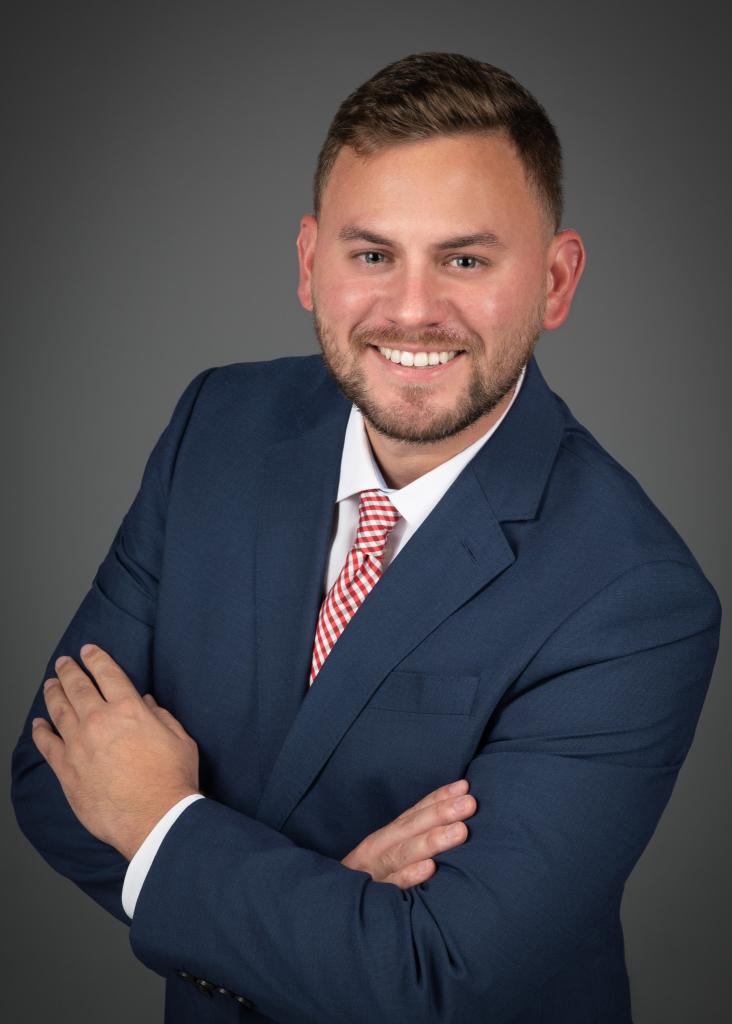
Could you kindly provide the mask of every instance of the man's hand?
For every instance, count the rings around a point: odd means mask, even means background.
[[[369,873],[375,881],[389,882],[405,889],[427,880],[437,870],[432,856],[461,844],[467,838],[468,830],[463,820],[475,813],[477,806],[475,798],[467,793],[469,780],[463,779],[433,791],[390,823],[369,835],[341,861],[344,866]]]
[[[54,662],[57,675],[44,683],[47,711],[60,736],[56,736],[44,717],[32,720],[33,741],[58,778],[66,798],[78,819],[92,835],[114,847],[129,861],[160,818],[184,796],[198,792],[198,745],[169,712],[157,706],[149,694],[141,697],[130,679],[108,653],[91,644],[81,648],[82,665],[93,675],[99,690],[72,658],[63,657]]]

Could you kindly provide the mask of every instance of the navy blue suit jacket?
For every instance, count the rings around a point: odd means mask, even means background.
[[[333,648],[310,691],[307,682],[330,542],[343,439],[350,408],[317,355],[207,368],[188,385],[149,459],[138,491],[88,592],[45,667],[92,640],[108,650],[135,682],[178,718],[199,743],[202,799],[185,809],[163,841],[142,890],[131,925],[120,904],[126,859],[83,829],[30,736],[30,719],[46,713],[40,685],[13,756],[12,796],[20,828],[46,861],[129,927],[133,952],[166,981],[166,1023],[274,1020],[286,1024],[518,1024],[626,1024],[631,1018],[619,909],[624,883],[657,826],[693,737],[716,657],[721,613],[718,597],[686,545],[633,478],[605,451],[547,385],[533,357],[519,395],[497,432],[467,465],[377,584]],[[438,856],[435,875],[404,891],[339,863],[355,845],[433,789],[465,775],[478,804],[463,845]]]

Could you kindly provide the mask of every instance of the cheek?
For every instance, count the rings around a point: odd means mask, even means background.
[[[474,296],[471,305],[471,316],[476,325],[482,325],[484,330],[508,328],[524,319],[528,308],[533,308],[538,294],[538,286],[534,277],[530,272],[520,274],[513,274],[501,280],[496,279],[479,294]]]
[[[374,290],[367,282],[357,281],[348,275],[325,270],[313,280],[313,284],[316,301],[319,309],[327,319],[334,320],[359,316],[373,304]]]
[[[511,294],[504,289],[488,288],[477,292],[456,305],[459,312],[460,319],[479,336],[488,337],[494,332],[499,332],[510,323],[513,312],[513,300]]]

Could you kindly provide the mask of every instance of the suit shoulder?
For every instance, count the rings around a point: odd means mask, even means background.
[[[251,389],[265,387],[279,392],[292,390],[298,393],[312,381],[313,385],[324,375],[325,367],[320,353],[306,356],[286,356],[265,360],[239,361],[212,367],[208,370],[207,388],[221,394],[230,391],[246,392]]]
[[[197,375],[193,383],[203,379],[196,401],[196,417],[199,422],[218,423],[222,428],[226,423],[243,425],[253,418],[262,423],[272,416],[282,427],[299,407],[308,391],[316,387],[328,373],[320,353],[306,356],[286,356],[273,359],[235,362],[211,367]]]
[[[588,429],[578,422],[560,399],[565,411],[565,422],[552,481],[555,498],[568,514],[566,520],[577,541],[583,540],[587,556],[591,557],[590,550],[601,555],[607,564],[614,565],[621,571],[649,562],[658,561],[679,562],[697,571],[704,588],[710,590],[717,601],[716,594],[691,550],[677,530],[655,503],[635,476],[607,451]]]

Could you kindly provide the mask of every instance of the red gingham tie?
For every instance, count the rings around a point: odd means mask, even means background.
[[[355,542],[348,555],[344,566],[321,606],[316,632],[309,683],[311,685],[330,651],[350,620],[382,575],[381,562],[388,534],[400,519],[400,514],[381,491],[375,489],[360,491],[359,521]]]

